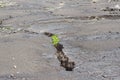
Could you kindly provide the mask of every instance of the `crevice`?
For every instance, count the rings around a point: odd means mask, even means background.
[[[73,71],[73,70],[75,67],[75,62],[74,61],[70,61],[69,57],[63,52],[63,48],[64,48],[62,44],[58,43],[56,43],[58,44],[53,46],[56,48],[57,51],[56,54],[58,61],[59,59],[60,65],[60,66],[64,67],[66,71]],[[48,32],[44,32],[45,35],[49,37],[51,37],[52,35],[56,35]]]

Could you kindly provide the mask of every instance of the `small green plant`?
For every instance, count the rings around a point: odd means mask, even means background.
[[[51,36],[52,40],[52,43],[55,47],[59,42],[60,41],[57,35],[53,35]]]

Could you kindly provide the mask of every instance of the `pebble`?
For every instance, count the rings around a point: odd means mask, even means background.
[[[0,20],[0,25],[2,25],[2,20]]]
[[[18,74],[21,72],[16,72]]]
[[[13,60],[15,60],[14,56],[12,59]]]
[[[63,2],[60,2],[59,5],[62,6],[66,3]]]
[[[118,4],[114,6],[114,8],[119,9],[120,9],[120,6]]]
[[[107,75],[102,75],[103,78],[107,78]]]
[[[112,33],[110,30],[108,33]]]
[[[9,77],[13,79],[15,79],[16,78],[14,74],[10,74],[10,76]]]
[[[116,34],[120,34],[119,32],[116,32]]]
[[[22,80],[26,80],[26,78],[22,78]]]
[[[98,2],[98,0],[92,0],[93,4],[94,3]]]
[[[14,65],[13,68],[16,69],[17,67],[18,66]]]

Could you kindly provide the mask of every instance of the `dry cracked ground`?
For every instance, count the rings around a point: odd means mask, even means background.
[[[118,8],[120,3],[119,1],[114,2],[114,1],[109,2],[106,0],[96,0],[97,2],[93,4],[92,0],[1,0],[0,3],[0,80],[120,80],[120,23],[120,12],[118,11],[112,14],[111,12],[101,10],[107,7],[114,7],[116,4]],[[55,56],[56,50],[51,43],[51,39],[43,34],[44,31],[53,33],[58,35],[61,41],[60,42],[64,47],[64,51],[66,55],[70,57],[71,60],[75,61],[76,65],[74,71],[67,71],[62,67],[61,67],[59,62]]]

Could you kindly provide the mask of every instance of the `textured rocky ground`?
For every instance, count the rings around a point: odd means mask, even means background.
[[[119,28],[120,22],[120,11],[103,11],[106,7],[110,7],[114,8],[115,5],[120,4],[120,1],[116,2],[112,1],[108,3],[108,0],[95,0],[98,2],[94,3],[90,0],[55,0],[49,1],[51,0],[2,0],[5,2],[0,2],[0,7],[3,3],[5,5],[0,8],[0,80],[119,80],[120,78],[120,26]],[[59,62],[55,56],[56,50],[51,43],[51,39],[47,37],[43,34],[44,31],[51,32],[58,35],[64,47],[64,51],[66,55],[70,57],[70,59],[76,62],[76,66],[73,72],[65,71],[64,67],[60,67]]]

